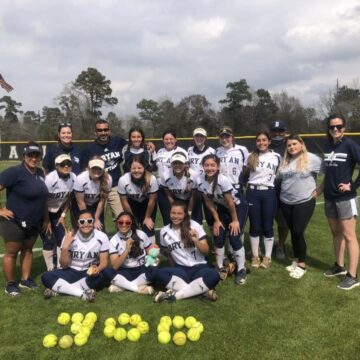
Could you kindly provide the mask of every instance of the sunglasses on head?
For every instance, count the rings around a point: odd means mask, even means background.
[[[68,127],[72,128],[72,124],[67,122],[68,123],[64,122],[61,122],[63,123],[59,123],[58,128],[59,130],[64,127]]]
[[[118,222],[117,220],[117,224],[123,226],[125,225],[130,226],[132,223],[132,221],[119,220]]]
[[[97,128],[96,131],[97,132],[99,133],[104,132],[108,132],[111,130],[108,128]]]
[[[86,225],[84,224],[92,225],[94,223],[94,219],[92,218],[89,218],[85,219],[79,219],[78,222],[79,225]]]
[[[329,125],[329,130],[335,130],[335,128],[339,130],[343,129],[344,127],[344,125],[342,124],[338,125]]]
[[[63,162],[57,165],[63,168],[64,167],[72,167],[72,163],[70,161],[67,161]]]

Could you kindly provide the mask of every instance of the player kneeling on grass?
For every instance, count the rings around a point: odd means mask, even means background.
[[[108,289],[111,293],[123,291],[125,289],[131,291],[151,295],[154,293],[153,287],[148,285],[151,281],[153,274],[157,269],[153,267],[145,267],[146,250],[150,248],[152,243],[148,236],[142,231],[137,229],[135,218],[130,212],[124,211],[119,214],[116,221],[118,231],[110,240],[110,246],[109,248],[111,267],[104,270],[104,275],[111,284]]]
[[[161,229],[160,236],[160,241],[162,252],[172,259],[175,264],[173,267],[160,268],[155,274],[154,280],[169,289],[165,292],[161,292],[157,293],[154,299],[155,302],[161,302],[165,300],[172,301],[201,295],[213,301],[217,301],[217,295],[214,289],[220,279],[218,272],[207,264],[205,257],[209,250],[205,231],[201,225],[190,219],[185,204],[176,200],[172,203],[170,211],[170,224]]]
[[[75,233],[72,231],[67,231],[63,240],[61,248],[60,262],[61,268],[43,274],[42,281],[46,288],[43,297],[48,298],[63,294],[75,296],[87,301],[95,301],[95,289],[102,289],[104,277],[102,272],[107,266],[109,246],[109,241],[106,234],[98,230],[94,229],[94,218],[92,213],[87,210],[81,210],[78,219],[78,229]]]

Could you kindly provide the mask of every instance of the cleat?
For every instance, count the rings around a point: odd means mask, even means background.
[[[247,271],[244,267],[243,269],[239,270],[236,275],[235,282],[238,285],[244,285],[246,282],[247,275]]]
[[[251,267],[255,268],[259,268],[260,264],[260,258],[258,257],[252,257],[251,262]]]
[[[270,258],[265,256],[262,260],[262,262],[260,264],[260,268],[265,269],[266,269],[270,266],[271,262],[271,259]]]
[[[85,290],[81,297],[82,300],[90,302],[94,302],[95,300],[96,295],[96,291],[92,289],[89,289]]]
[[[53,297],[55,297],[59,295],[59,293],[49,288],[46,288],[43,293],[44,299],[49,299]]]
[[[227,268],[223,267],[219,269],[218,270],[218,271],[220,278],[222,281],[226,280],[226,279],[228,276],[228,272]]]
[[[212,290],[207,291],[199,296],[201,296],[201,299],[207,300],[214,301],[214,302],[218,300],[218,295],[215,289],[210,289]]]
[[[116,285],[113,284],[108,287],[108,292],[111,293],[116,293],[123,292],[124,290],[124,289]]]
[[[163,292],[161,291],[156,294],[154,298],[154,302],[159,303],[166,301],[172,302],[176,301],[175,293],[176,292],[170,289],[165,292]]]
[[[153,287],[151,286],[146,285],[142,285],[138,287],[139,292],[140,294],[149,295],[153,295],[155,291]]]

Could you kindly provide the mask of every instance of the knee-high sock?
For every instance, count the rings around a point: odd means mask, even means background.
[[[111,283],[116,285],[117,286],[124,289],[135,292],[138,292],[138,285],[136,282],[136,280],[132,281],[127,280],[125,277],[119,274],[117,274],[113,279],[111,282]]]
[[[169,282],[166,286],[167,289],[171,289],[175,291],[179,291],[189,284],[186,282],[181,278],[173,274]]]
[[[252,254],[253,257],[258,257],[259,255],[259,243],[260,241],[259,236],[254,237],[250,236],[250,242]]]
[[[272,252],[274,241],[274,237],[269,238],[265,237],[264,238],[265,256],[271,259]]]
[[[145,273],[144,275],[144,273],[140,275],[135,279],[132,281],[138,285],[136,286],[140,286],[149,284],[148,278],[147,280]]]
[[[199,295],[209,290],[209,289],[205,284],[202,278],[201,277],[194,280],[181,289],[181,290],[177,291],[175,295],[176,299],[183,299]]]
[[[244,246],[242,246],[240,250],[234,251],[234,255],[235,259],[236,262],[238,267],[238,271],[244,268],[245,266],[245,253]]]
[[[218,268],[222,268],[224,265],[223,266],[224,258],[225,249],[224,247],[220,248],[215,247],[216,262],[218,267]]]
[[[61,278],[59,278],[51,289],[59,293],[70,295],[78,297],[81,297],[84,291],[81,287],[77,286],[74,285]]]
[[[62,247],[58,247],[56,248],[57,254],[57,268],[61,268],[60,262],[61,248]]]
[[[52,250],[44,250],[42,251],[44,259],[46,265],[47,271],[52,271],[54,268],[54,251]]]

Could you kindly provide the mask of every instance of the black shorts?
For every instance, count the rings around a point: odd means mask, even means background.
[[[24,228],[15,222],[0,217],[0,235],[4,240],[6,242],[14,242],[23,243],[27,241],[32,241],[34,244],[40,232],[40,226],[35,227],[33,226],[28,228]]]

